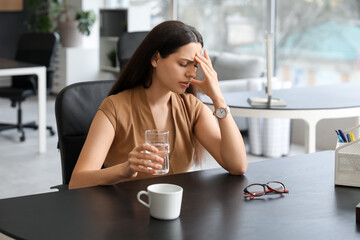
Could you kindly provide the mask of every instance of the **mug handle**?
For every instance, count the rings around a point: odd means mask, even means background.
[[[149,204],[144,201],[140,198],[143,194],[148,196],[148,192],[143,190],[139,192],[138,191],[137,198],[137,199],[140,203],[149,208],[150,206]]]

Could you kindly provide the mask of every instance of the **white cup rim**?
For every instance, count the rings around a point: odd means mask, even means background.
[[[148,186],[147,188],[148,192],[151,192],[161,194],[171,194],[178,193],[183,191],[183,188],[179,186],[174,184],[163,183],[159,183],[157,184],[153,184]]]

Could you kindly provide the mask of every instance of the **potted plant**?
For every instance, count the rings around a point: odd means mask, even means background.
[[[110,50],[107,54],[107,56],[110,62],[111,62],[111,66],[115,68],[117,64],[116,63],[116,56],[117,54],[115,49]]]
[[[96,16],[94,12],[90,10],[91,11],[81,11],[75,12],[75,19],[71,13],[75,11],[69,6],[65,0],[64,0],[60,6],[58,16],[58,21],[59,31],[61,42],[64,47],[75,47],[81,45],[81,35],[89,36],[91,32],[91,29],[96,20]]]
[[[37,0],[29,0],[28,9],[29,7],[29,19],[26,23],[30,31],[41,32],[50,32],[57,31],[60,35],[62,46],[67,47],[75,47],[81,45],[81,35],[89,36],[91,32],[91,29],[96,20],[96,14],[92,11],[76,11],[64,0],[53,0],[49,1]]]
[[[55,28],[54,23],[51,18],[50,15],[49,9],[50,7],[50,3],[46,1],[40,0],[29,0],[28,3],[28,9],[29,17],[27,21],[25,21],[25,25],[26,25],[29,31],[36,32],[53,32]]]

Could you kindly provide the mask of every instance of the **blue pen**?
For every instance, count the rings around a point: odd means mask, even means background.
[[[346,138],[344,134],[341,129],[338,129],[338,131],[340,135],[344,142],[348,142],[346,140]]]
[[[335,130],[336,133],[340,143],[344,143],[344,142],[337,130]]]
[[[351,142],[350,134],[348,133],[346,135],[348,143],[349,142]]]

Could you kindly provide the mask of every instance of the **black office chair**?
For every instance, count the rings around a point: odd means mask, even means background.
[[[17,61],[26,62],[46,66],[47,71],[46,76],[46,89],[48,94],[50,93],[53,85],[54,64],[54,60],[59,39],[58,34],[54,33],[26,33],[21,35],[17,48],[15,59]],[[17,128],[21,134],[20,141],[25,141],[25,137],[24,128],[38,129],[38,125],[34,122],[26,123],[22,123],[22,110],[21,105],[28,97],[37,95],[37,75],[24,75],[22,76],[13,76],[11,82],[11,86],[7,87],[0,87],[0,98],[8,98],[11,102],[11,106],[14,107],[18,106],[18,115],[16,124],[6,123],[0,123],[0,131]],[[51,126],[46,126],[52,136],[55,134]]]
[[[137,48],[146,36],[148,33],[148,31],[144,31],[140,32],[125,32],[121,34],[117,43],[117,54],[120,66],[120,72],[122,68],[123,69],[127,62],[131,57]]]
[[[93,81],[76,83],[68,86],[61,90],[59,94],[57,95],[55,103],[55,111],[58,135],[58,149],[60,150],[62,167],[62,185],[51,187],[61,190],[66,189],[71,177],[72,172],[74,168],[84,143],[86,139],[89,128],[94,116],[103,100],[107,97],[109,92],[115,81],[113,80],[104,80],[102,81]]]

